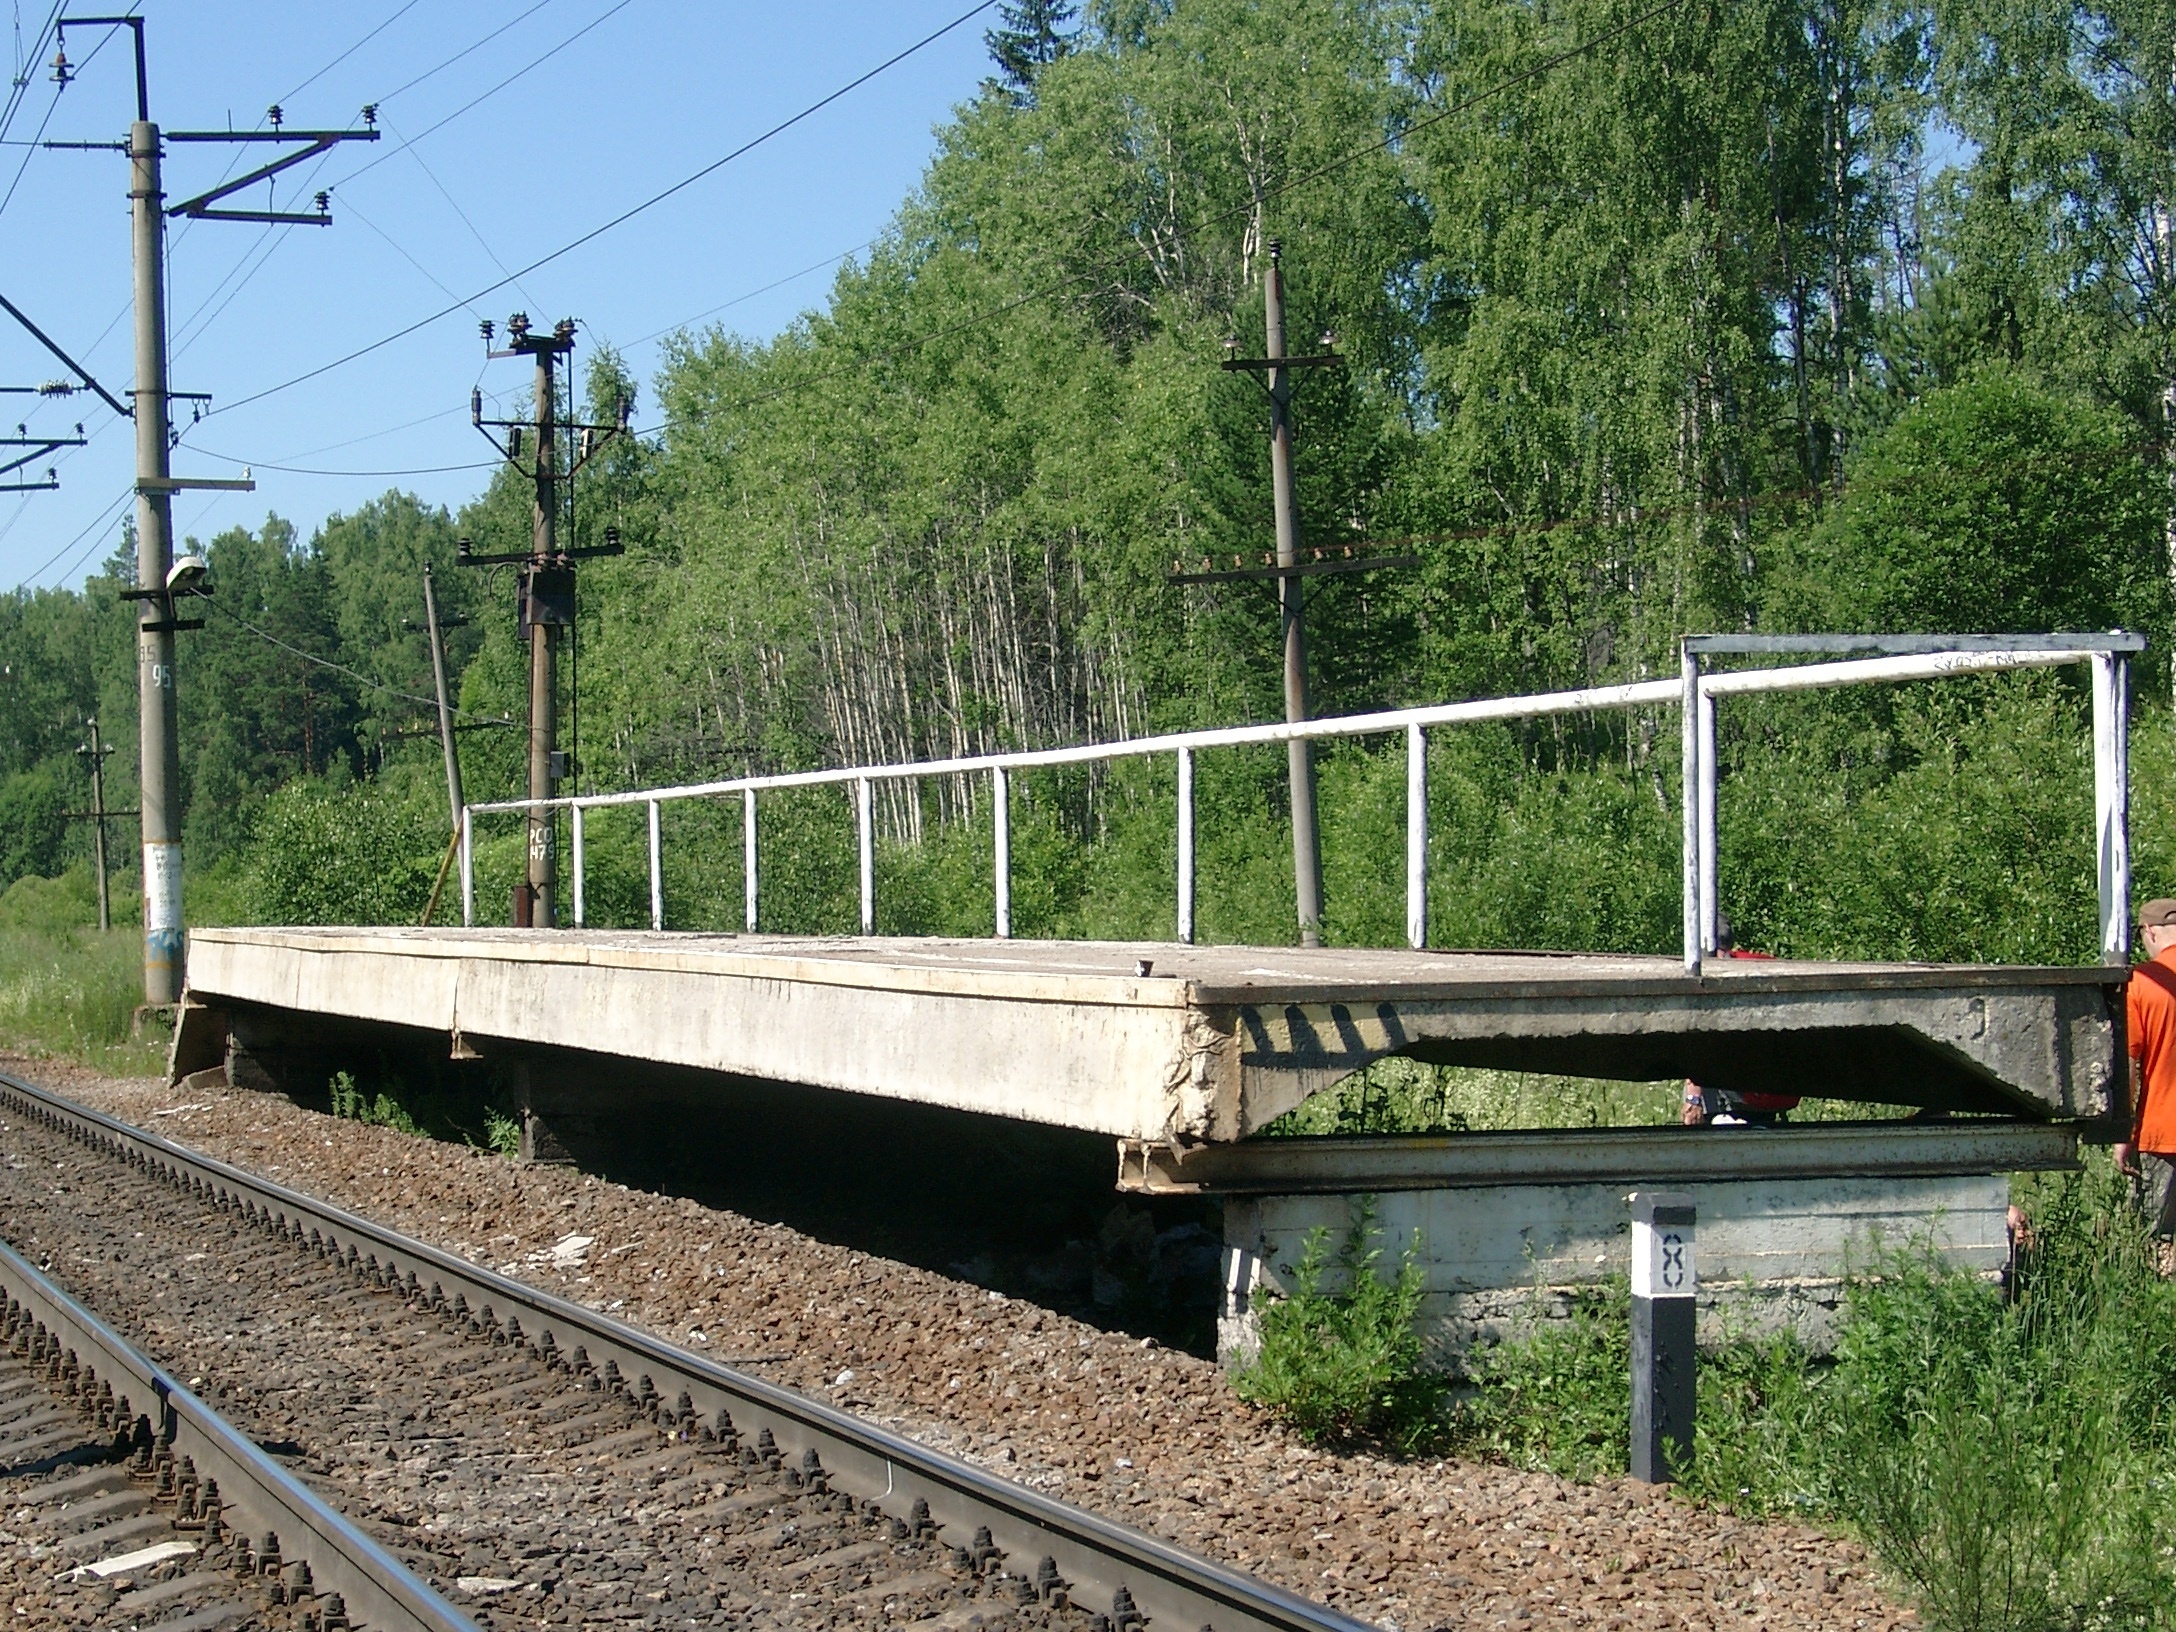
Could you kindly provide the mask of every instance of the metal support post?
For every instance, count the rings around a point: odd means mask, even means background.
[[[1407,728],[1407,933],[1409,945],[1417,950],[1426,947],[1428,936],[1428,817],[1427,802],[1426,731],[1416,723]]]
[[[758,855],[756,796],[754,789],[743,789],[744,906],[746,932],[756,934],[758,926]]]
[[[1699,793],[1698,789],[1700,754],[1698,716],[1700,685],[1700,657],[1688,645],[1681,648],[1682,870],[1683,906],[1682,917],[1684,969],[1688,975],[1699,976],[1702,968],[1704,909],[1701,886]]]
[[[1698,784],[1698,861],[1701,908],[1701,947],[1707,955],[1719,951],[1722,912],[1718,890],[1719,789],[1715,697],[1703,686],[1697,697]]]
[[[1182,944],[1192,944],[1195,938],[1195,872],[1196,848],[1193,750],[1182,747],[1176,751],[1177,785],[1176,842],[1177,846],[1176,913],[1176,940]]]
[[[872,826],[872,787],[869,779],[863,776],[855,781],[855,798],[859,871],[859,912],[860,932],[864,935],[875,934],[873,833]]]
[[[653,799],[647,802],[647,822],[651,929],[661,932],[664,927],[664,907],[661,848],[661,802]]]
[[[584,927],[586,918],[585,828],[583,806],[574,805],[569,808],[570,828],[570,854],[572,870],[572,912],[574,927]]]
[[[464,927],[473,927],[475,920],[475,900],[473,856],[473,817],[465,806],[459,814],[459,861]]]
[[[1001,766],[992,769],[993,813],[993,863],[995,936],[1010,939],[1012,932],[1010,875],[1009,781],[1006,769]]]
[[[137,519],[137,587],[154,597],[139,600],[138,655],[140,710],[142,877],[146,1004],[167,1005],[178,1000],[183,977],[183,927],[180,780],[176,711],[174,619],[162,600],[171,563],[171,491],[160,133],[147,118],[139,118],[130,129],[132,232],[134,272]]]
[[[2131,868],[2129,848],[2128,705],[2128,660],[2119,653],[2096,653],[2092,658],[2095,794],[2096,867],[2103,962],[2120,968],[2131,961]]]
[[[1650,1483],[1670,1482],[1692,1457],[1696,1413],[1696,1275],[1694,1257],[1696,1210],[1689,1194],[1637,1191],[1633,1194],[1630,1470],[1633,1478]]]

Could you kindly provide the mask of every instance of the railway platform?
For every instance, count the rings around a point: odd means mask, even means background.
[[[2108,1125],[2123,1114],[2120,968],[1714,961],[1690,976],[1673,959],[1555,954],[1216,947],[1171,944],[795,937],[592,930],[208,928],[191,937],[188,1004],[175,1045],[178,1072],[218,1063],[230,1042],[305,1030],[317,1016],[439,1033],[452,1054],[537,1045],[894,1098],[1178,1148],[1243,1140],[1317,1092],[1384,1056],[1618,1079],[1694,1078],[1704,1083],[2046,1121]]]

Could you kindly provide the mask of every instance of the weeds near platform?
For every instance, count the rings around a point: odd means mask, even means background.
[[[1414,1325],[1425,1289],[1417,1239],[1401,1253],[1394,1276],[1386,1280],[1380,1272],[1384,1249],[1370,1199],[1357,1203],[1343,1242],[1332,1257],[1328,1228],[1310,1231],[1288,1297],[1257,1291],[1258,1352],[1233,1380],[1240,1396],[1269,1410],[1309,1443],[1381,1443],[1399,1450],[1417,1450],[1441,1436],[1443,1384],[1421,1370],[1422,1350]],[[1325,1290],[1334,1273],[1337,1290]]]
[[[381,1091],[373,1097],[357,1086],[354,1076],[343,1069],[332,1077],[329,1086],[332,1114],[337,1117],[376,1126],[383,1126],[411,1136],[422,1137],[427,1131],[401,1103],[388,1094]]]
[[[2151,1245],[2111,1163],[2096,1155],[2086,1172],[2021,1181],[2018,1195],[2035,1222],[2011,1298],[1923,1253],[1893,1253],[1851,1287],[1833,1358],[1815,1361],[1788,1338],[1726,1344],[1702,1356],[1695,1454],[1679,1488],[1686,1497],[1762,1517],[1784,1512],[1849,1528],[1865,1539],[1941,1632],[2046,1632],[2176,1625],[2176,1523],[2176,1289],[2155,1275]],[[1629,1393],[1626,1292],[1622,1285],[1577,1299],[1566,1317],[1475,1358],[1477,1393],[1452,1416],[1451,1443],[1470,1453],[1581,1479],[1623,1472]]]
[[[486,1106],[485,1115],[486,1145],[501,1157],[511,1160],[519,1158],[521,1148],[522,1126],[519,1118]]]

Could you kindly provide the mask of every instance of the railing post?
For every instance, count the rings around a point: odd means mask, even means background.
[[[1426,734],[1421,726],[1414,724],[1407,727],[1407,934],[1410,947],[1424,949],[1428,939],[1428,833]]]
[[[472,839],[473,833],[473,817],[465,803],[460,812],[459,861],[463,919],[464,927],[474,927],[474,879]]]
[[[994,766],[992,770],[993,814],[993,862],[995,935],[999,938],[1010,938],[1012,933],[1010,880],[1009,779],[1004,766]]]
[[[758,890],[756,793],[752,787],[743,790],[743,824],[745,929],[751,935],[758,930]]]
[[[1701,895],[1699,789],[1700,760],[1699,725],[1700,659],[1687,640],[1681,642],[1682,875],[1683,964],[1686,974],[1698,977],[1702,968],[1704,906]]]
[[[1182,944],[1192,944],[1195,938],[1195,827],[1193,750],[1181,746],[1176,752],[1177,772],[1177,819],[1176,939]]]
[[[1711,955],[1719,950],[1721,914],[1718,884],[1718,774],[1715,697],[1703,687],[1699,692],[1697,708],[1698,740],[1698,813],[1699,819],[1698,860],[1701,909],[1701,944],[1703,952]]]
[[[2131,960],[2130,867],[2128,824],[2128,660],[2119,654],[2104,652],[2093,655],[2093,706],[2097,874],[2102,962],[2121,968]]]
[[[647,803],[648,848],[651,918],[651,929],[661,931],[664,927],[664,905],[661,860],[661,802],[652,798]]]
[[[584,809],[580,804],[570,805],[570,847],[572,871],[572,905],[574,926],[580,928],[585,926],[585,837]]]
[[[874,935],[874,877],[871,782],[866,776],[855,781],[855,791],[859,869],[859,902],[860,932],[864,935]]]

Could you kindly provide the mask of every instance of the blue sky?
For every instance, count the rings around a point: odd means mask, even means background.
[[[380,142],[346,145],[283,176],[274,208],[303,208],[320,187],[333,191],[331,228],[175,221],[169,234],[172,388],[213,393],[213,414],[189,430],[172,463],[177,475],[256,477],[254,494],[179,496],[176,532],[201,538],[277,511],[304,530],[395,485],[455,507],[487,480],[491,453],[467,421],[469,390],[525,391],[524,367],[483,361],[476,317],[580,318],[585,342],[617,346],[646,383],[663,333],[692,322],[768,337],[825,297],[836,257],[880,233],[933,154],[933,131],[986,75],[989,9],[760,148],[585,247],[368,356],[258,401],[220,410],[401,329],[548,253],[742,144],[958,17],[972,0],[798,0],[792,5],[688,4],[683,0],[381,0],[279,5],[231,0],[145,0],[152,117],[167,130],[257,128],[276,99],[289,129],[358,126],[363,103],[380,103]],[[0,289],[123,400],[132,377],[126,157],[116,152],[43,151],[29,139],[117,140],[134,112],[127,35],[69,29],[68,54],[80,76],[61,94],[49,80],[52,42],[34,50],[53,0],[10,0],[16,34],[0,45],[22,87],[1,157]],[[78,583],[116,541],[132,469],[131,430],[87,394],[60,401],[0,396],[0,418],[62,433],[82,420],[91,442],[59,459],[61,491],[0,496],[0,585]],[[219,182],[239,148],[173,144],[164,179],[171,202]],[[0,385],[37,384],[63,370],[0,312]],[[326,476],[271,469],[278,464],[374,474]],[[266,208],[262,186],[229,205]],[[85,15],[125,8],[73,0]]]

